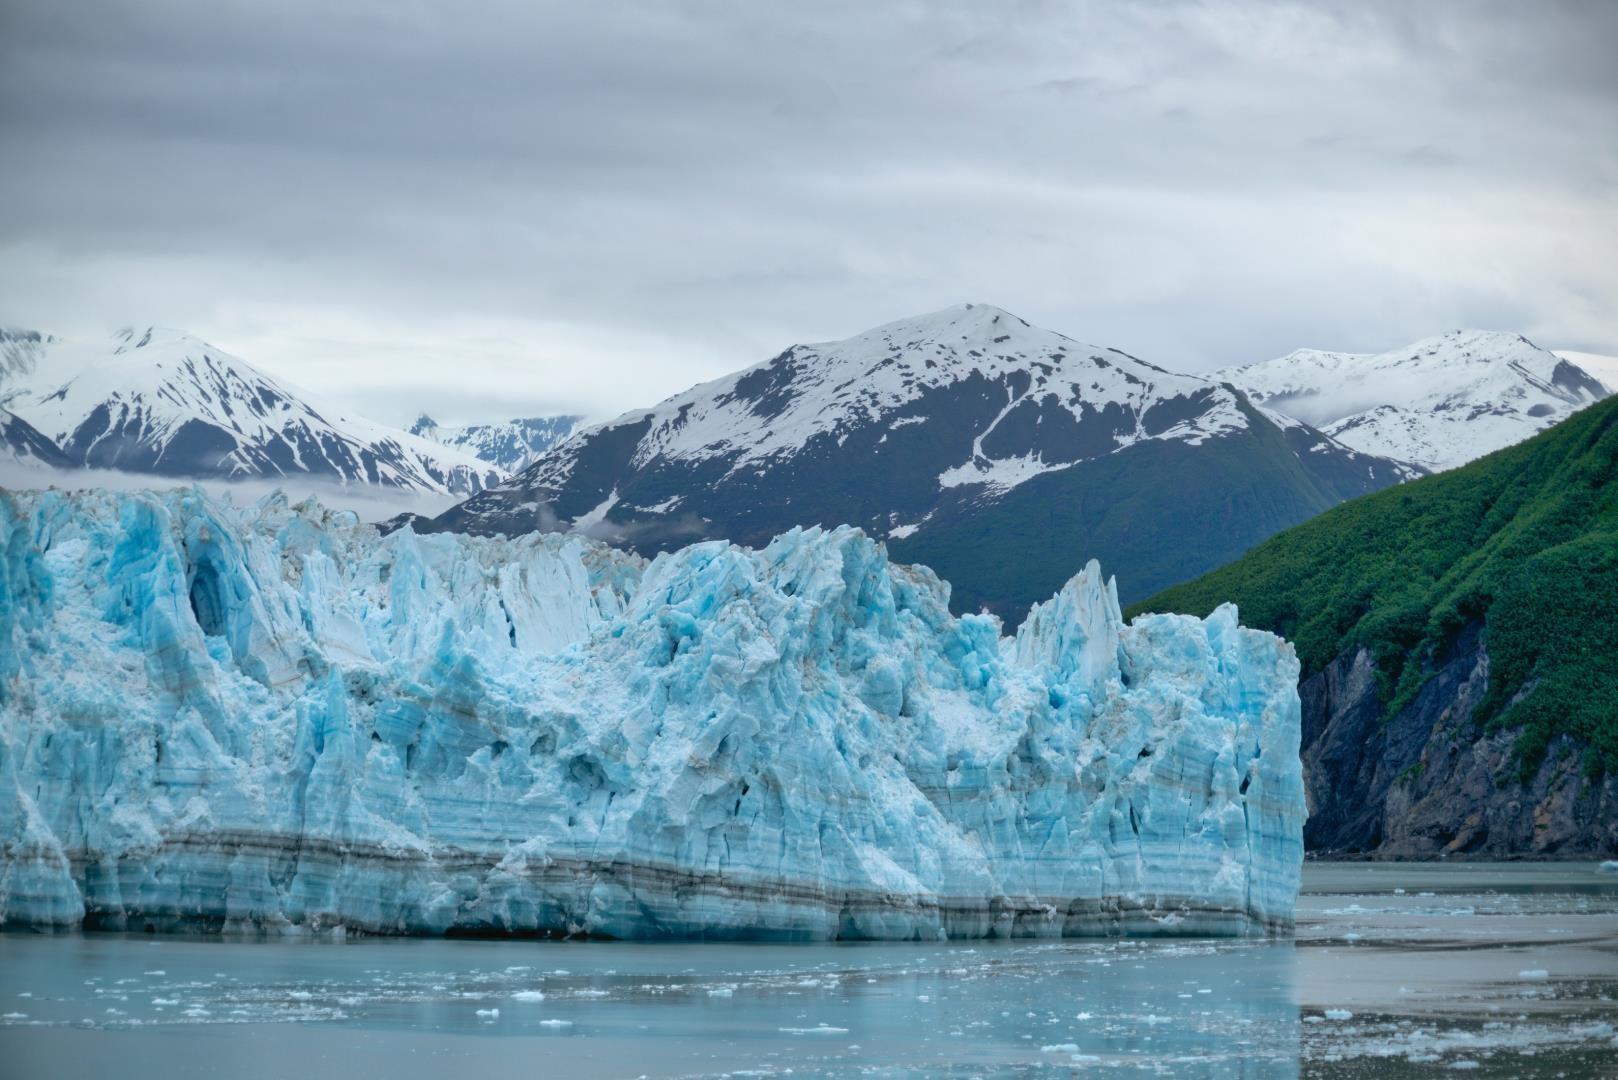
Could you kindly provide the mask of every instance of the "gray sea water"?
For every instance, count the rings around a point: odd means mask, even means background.
[[[1311,864],[1306,870],[1296,941],[1163,940],[774,946],[351,939],[343,942],[11,933],[0,935],[0,1076],[11,1078],[343,1077],[347,1078],[925,1076],[1405,1077],[1409,1076],[1618,1077],[1618,875],[1585,864]]]

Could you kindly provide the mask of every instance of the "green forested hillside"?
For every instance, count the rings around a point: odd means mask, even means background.
[[[1225,567],[1165,591],[1131,609],[1205,613],[1225,600],[1238,603],[1244,624],[1271,630],[1295,641],[1307,677],[1347,650],[1365,645],[1377,660],[1391,716],[1415,694],[1465,626],[1481,621],[1489,656],[1488,690],[1475,716],[1492,727],[1521,728],[1517,749],[1525,773],[1537,766],[1553,736],[1568,732],[1586,746],[1585,771],[1618,770],[1618,485],[1618,397],[1593,406],[1536,437],[1456,470],[1355,499],[1272,538]]]

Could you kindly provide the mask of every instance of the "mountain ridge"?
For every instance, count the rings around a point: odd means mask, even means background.
[[[585,417],[577,414],[558,414],[448,427],[441,425],[427,413],[421,413],[408,429],[409,433],[443,445],[462,450],[490,463],[506,474],[515,473],[531,464],[535,458],[576,429]]]
[[[183,331],[152,326],[120,331],[106,341],[62,339],[35,331],[7,331],[0,339],[0,405],[25,421],[56,446],[71,465],[194,479],[311,476],[335,481],[444,494],[472,494],[500,478],[497,470],[474,457],[382,425],[297,388]]]
[[[1301,349],[1270,361],[1219,370],[1213,374],[1246,390],[1258,403],[1317,426],[1333,438],[1356,449],[1436,471],[1453,468],[1537,433],[1610,394],[1608,386],[1576,363],[1538,346],[1519,333],[1455,329],[1376,355]]]
[[[959,608],[983,606],[1013,620],[1093,555],[1116,567],[1125,596],[1138,596],[1217,564],[1198,556],[1185,529],[1218,518],[1236,549],[1216,545],[1215,559],[1355,494],[1413,475],[1415,471],[1350,450],[1297,421],[1254,407],[1238,389],[1041,329],[993,305],[971,303],[888,323],[840,341],[793,345],[772,358],[569,436],[517,476],[439,516],[424,528],[476,532],[574,531],[627,544],[649,554],[707,537],[755,545],[792,526],[852,524],[888,541],[897,558],[947,564]],[[1107,508],[1080,495],[1088,509],[1065,523],[1064,545],[1054,550],[1027,519],[1040,514],[1052,488],[1084,490],[1103,480],[1118,492],[1162,485],[1099,551],[1084,546]],[[1011,578],[994,567],[992,549],[965,550],[950,537],[984,519],[987,510],[1002,518],[1024,547],[1003,557],[1034,560]],[[1184,540],[1178,552],[1155,551],[1145,563],[1133,561],[1128,533],[1169,533]],[[1208,489],[1171,488],[1174,471],[1197,472]],[[1270,493],[1243,479],[1244,473],[1278,482]],[[1197,459],[1221,459],[1218,468],[1192,469]]]

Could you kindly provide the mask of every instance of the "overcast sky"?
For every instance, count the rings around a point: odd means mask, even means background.
[[[1303,346],[1375,351],[1460,325],[1519,330],[1545,346],[1618,351],[1618,3],[946,3],[407,2],[0,0],[0,322],[77,335],[148,321],[186,328],[274,373],[398,423],[425,407],[451,422],[566,409],[610,415],[772,355],[791,342],[824,340],[967,299],[996,303],[1046,327],[1188,371],[1263,359]]]

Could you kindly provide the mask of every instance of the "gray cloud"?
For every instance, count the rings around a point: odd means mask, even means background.
[[[1189,371],[1265,358],[1301,345],[1374,350],[1460,324],[1517,329],[1548,345],[1618,352],[1618,6],[1595,3],[916,3],[314,4],[8,1],[0,14],[0,319],[78,334],[138,320],[181,325],[282,375],[398,422],[424,406],[453,422],[537,409],[627,409],[780,350],[968,298],[996,302],[1049,327]]]

